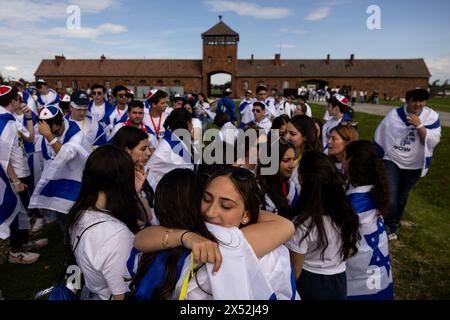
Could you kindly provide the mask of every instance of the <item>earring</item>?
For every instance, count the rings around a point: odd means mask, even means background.
[[[245,217],[243,220],[243,224],[246,224],[247,223],[247,219]]]

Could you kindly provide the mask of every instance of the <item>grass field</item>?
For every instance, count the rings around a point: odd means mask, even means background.
[[[428,101],[428,106],[435,110],[450,112],[450,97],[433,97],[435,98],[430,98]],[[398,101],[386,100],[380,100],[380,104],[385,105],[394,106],[398,106],[402,105],[402,102]]]
[[[390,246],[396,299],[450,299],[450,274],[447,269],[450,265],[450,162],[450,128],[443,128],[441,142],[436,151],[428,175],[419,182],[411,192],[404,219],[404,224],[400,232],[398,241],[390,242]],[[63,253],[62,238],[57,225],[50,225],[39,236],[49,237],[50,243],[48,247],[41,250],[41,258],[37,263],[27,266],[12,265],[6,262],[0,265],[0,288],[7,299],[32,299],[35,293],[55,283],[61,270]],[[357,113],[361,139],[372,140],[375,129],[382,118],[378,116],[361,113]],[[324,106],[312,105],[313,115],[321,118],[325,110]]]

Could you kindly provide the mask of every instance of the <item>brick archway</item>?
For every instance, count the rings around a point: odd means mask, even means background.
[[[224,89],[230,88],[233,89],[233,85],[234,79],[233,74],[225,71],[220,70],[218,71],[210,72],[207,76],[207,88],[208,96],[222,97]]]

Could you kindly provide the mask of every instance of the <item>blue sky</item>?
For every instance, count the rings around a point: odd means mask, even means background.
[[[62,53],[68,58],[99,58],[102,53],[109,58],[172,58],[201,59],[202,45],[200,34],[218,22],[218,14],[223,15],[223,20],[240,34],[239,59],[248,58],[253,53],[256,58],[272,58],[274,54],[281,51],[282,58],[299,58],[322,59],[329,53],[332,58],[346,59],[353,53],[359,58],[424,58],[433,76],[432,80],[450,78],[450,21],[448,17],[450,2],[445,0],[413,1],[400,0],[396,1],[334,0],[315,1],[291,0],[248,0],[244,1],[210,0],[177,1],[171,0],[130,1],[116,0],[68,0],[64,1],[34,0],[0,0],[0,33],[3,37],[0,53],[0,71],[4,76],[21,77],[31,80],[40,60]],[[370,15],[366,12],[369,5],[378,5],[381,13],[381,30],[368,30],[366,22]],[[68,30],[66,24],[70,14],[65,12],[69,5],[77,5],[81,11],[79,30]]]

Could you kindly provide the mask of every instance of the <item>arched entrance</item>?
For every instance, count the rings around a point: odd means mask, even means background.
[[[210,96],[217,97],[221,97],[223,94],[224,90],[228,88],[232,88],[232,75],[228,73],[219,71],[219,72],[210,73],[208,76],[208,95]]]

